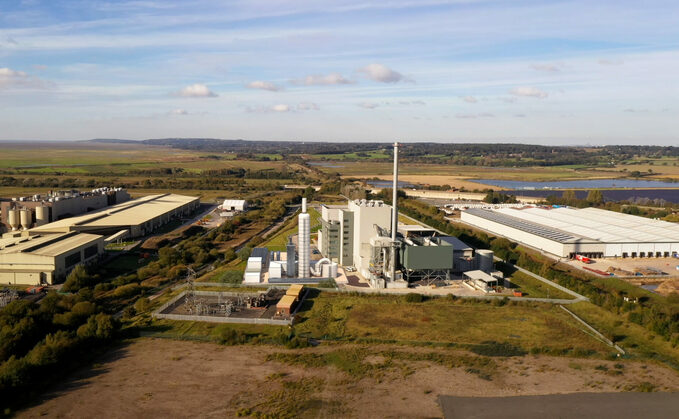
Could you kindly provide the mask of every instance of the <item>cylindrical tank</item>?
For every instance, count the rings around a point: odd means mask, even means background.
[[[330,277],[334,279],[335,278],[338,276],[338,263],[334,262],[333,261],[330,265]]]
[[[321,277],[323,278],[327,278],[331,277],[331,269],[329,264],[323,264],[321,268]]]
[[[36,225],[39,226],[49,223],[49,208],[46,206],[38,206],[40,207],[36,207]]]
[[[20,210],[20,219],[21,225],[23,230],[27,230],[31,227],[32,221],[32,213],[30,209],[24,209]]]
[[[302,212],[298,218],[299,225],[298,232],[298,277],[303,278],[310,278],[310,215],[306,211],[306,198],[302,198]]]
[[[489,273],[494,270],[493,265],[493,251],[489,250],[481,249],[477,251],[478,265],[478,269],[484,272]]]
[[[19,225],[19,211],[15,209],[9,209],[8,212],[8,223],[13,231],[16,231]]]

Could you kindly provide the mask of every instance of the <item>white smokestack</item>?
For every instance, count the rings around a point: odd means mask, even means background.
[[[302,198],[302,212],[298,217],[298,278],[310,278],[310,216],[307,212],[307,202],[306,198]]]

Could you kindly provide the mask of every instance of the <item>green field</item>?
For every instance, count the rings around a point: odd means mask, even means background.
[[[586,335],[572,319],[558,307],[546,304],[515,304],[497,305],[473,301],[454,301],[444,298],[433,299],[422,303],[406,303],[404,297],[371,295],[353,296],[323,292],[318,297],[306,302],[298,323],[295,327],[298,333],[311,336],[353,341],[393,342],[428,344],[478,344],[488,341],[509,342],[527,349],[567,353],[572,351],[583,353],[592,351],[602,354],[611,352],[608,347]]]

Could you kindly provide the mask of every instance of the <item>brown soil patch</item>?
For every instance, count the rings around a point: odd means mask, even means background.
[[[77,371],[32,407],[18,413],[19,417],[49,416],[54,417],[233,417],[243,408],[264,409],[290,402],[298,409],[293,417],[442,417],[437,401],[437,395],[482,396],[530,395],[581,392],[611,392],[634,389],[642,382],[650,382],[660,391],[679,391],[679,374],[665,367],[626,360],[618,362],[596,360],[532,356],[492,359],[498,365],[489,382],[465,368],[453,368],[425,361],[399,361],[383,374],[356,377],[332,367],[309,368],[266,360],[271,353],[318,354],[357,347],[352,345],[336,346],[322,345],[316,348],[293,350],[264,346],[244,346],[226,347],[215,344],[157,339],[140,339],[112,351],[93,368]],[[381,363],[381,354],[391,350],[418,353],[438,352],[463,356],[471,354],[442,349],[378,345],[369,348],[376,353],[365,360],[370,363]]]
[[[471,180],[462,176],[446,175],[399,175],[399,181],[425,185],[434,185],[438,186],[443,185],[449,185],[453,188],[458,189],[464,188],[468,190],[491,188],[498,189],[503,189],[498,187],[492,187],[479,183],[474,182]],[[376,176],[380,179],[385,180],[393,180],[393,176]]]

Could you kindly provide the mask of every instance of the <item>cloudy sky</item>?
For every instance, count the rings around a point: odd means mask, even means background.
[[[679,1],[437,0],[235,0],[149,1],[57,0],[4,0],[0,4],[0,139],[55,139],[193,137],[239,138],[264,140],[417,141],[494,141],[551,144],[679,144]]]

